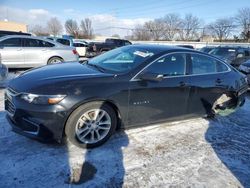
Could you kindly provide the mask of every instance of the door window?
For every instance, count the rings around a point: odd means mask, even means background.
[[[25,40],[24,38],[24,46],[27,47],[53,47],[54,45],[55,44],[49,43],[49,42],[37,39],[30,39],[26,38]]]
[[[5,47],[21,47],[21,38],[10,38],[5,40],[4,40],[0,42],[0,46]]]
[[[146,71],[157,74],[161,74],[165,76],[174,76],[185,75],[186,63],[186,55],[181,53],[177,53],[175,54],[167,55],[150,65],[146,70]]]
[[[192,75],[203,74],[215,73],[220,72],[224,72],[228,70],[228,67],[224,64],[213,58],[210,58],[210,57],[198,54],[191,54],[191,73]]]

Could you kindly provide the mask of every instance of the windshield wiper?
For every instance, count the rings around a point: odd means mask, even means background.
[[[87,62],[86,64],[95,68],[101,72],[105,72],[107,69],[104,68],[95,64],[92,64]]]

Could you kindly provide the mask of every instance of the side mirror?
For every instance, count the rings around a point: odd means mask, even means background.
[[[138,77],[139,79],[147,81],[152,81],[159,82],[163,80],[164,76],[164,75],[154,73],[148,72],[143,72],[145,73],[141,73]]]
[[[244,54],[242,53],[238,53],[236,57],[239,58],[243,58],[244,56]]]

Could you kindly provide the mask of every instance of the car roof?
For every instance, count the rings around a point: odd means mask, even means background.
[[[156,51],[160,53],[162,52],[179,51],[183,51],[198,52],[198,51],[193,49],[181,47],[179,46],[166,45],[150,44],[134,44],[131,46],[134,46],[145,50]]]
[[[11,38],[17,38],[17,37],[21,38],[36,39],[43,40],[47,42],[49,42],[53,44],[59,46],[57,45],[61,45],[60,44],[51,40],[47,39],[43,37],[28,36],[26,35],[6,35],[8,36],[4,36],[0,38],[0,40]]]

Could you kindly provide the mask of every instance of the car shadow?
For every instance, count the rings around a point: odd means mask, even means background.
[[[248,97],[244,106],[239,109],[234,113],[226,117],[217,117],[213,120],[209,120],[209,126],[205,134],[205,138],[208,143],[210,143],[214,151],[223,164],[229,169],[232,174],[236,177],[243,187],[250,187],[250,128],[249,124],[250,120],[250,101]]]
[[[127,134],[123,131],[117,132],[103,145],[93,149],[81,149],[67,142],[68,151],[70,174],[69,179],[67,180],[69,184],[80,184],[85,186],[96,187],[116,187],[118,188],[123,186],[124,178],[125,174],[125,170],[123,162],[123,148],[128,146],[129,142]],[[83,161],[79,161],[80,158]]]

